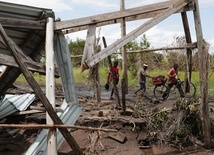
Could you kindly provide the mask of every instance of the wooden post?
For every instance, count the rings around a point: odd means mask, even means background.
[[[36,81],[30,73],[23,61],[21,56],[18,54],[23,52],[22,51],[16,44],[13,40],[8,37],[6,33],[1,24],[0,25],[0,33],[5,43],[7,48],[12,52],[15,59],[20,69],[28,82],[36,94],[43,104],[45,108],[55,124],[63,124],[63,123],[54,110],[49,101]],[[77,155],[83,155],[83,153],[79,146],[78,145],[75,140],[68,131],[69,130],[65,129],[59,128],[59,130],[62,134],[70,146]]]
[[[54,71],[54,56],[53,41],[54,37],[53,24],[53,18],[49,18],[47,19],[46,34],[46,42],[45,46],[46,58],[46,94],[47,98],[54,109],[55,109],[55,90]],[[57,144],[56,133],[56,129],[52,128],[53,129],[48,129],[47,138],[47,155],[57,155]],[[52,125],[54,124],[47,112],[46,116],[47,124]]]
[[[187,64],[186,73],[187,73],[186,77],[185,86],[186,86],[185,88],[185,92],[189,92],[190,88],[189,85],[190,87],[189,82],[191,81],[192,67],[192,50],[189,48],[187,48]],[[186,12],[182,12],[181,14],[183,23],[184,30],[186,39],[186,43],[188,44],[191,44],[192,42],[191,35],[190,33],[188,21]]]
[[[99,69],[99,63],[94,66],[95,68],[95,75],[94,80],[97,92],[97,102],[100,103],[101,103],[101,95],[100,84]],[[98,44],[98,43],[97,41],[95,53],[98,53],[99,52],[101,48]]]
[[[116,83],[113,75],[113,83],[114,93],[117,98],[118,104],[120,106],[121,106],[120,102],[120,98],[117,86],[116,87]],[[106,57],[108,58],[109,66],[109,68],[113,68],[112,67],[111,57],[110,56]],[[107,47],[107,43],[106,42],[105,37],[102,37],[104,46],[106,48]]]
[[[208,51],[203,50],[203,38],[201,22],[200,17],[198,0],[195,0],[195,9],[193,12],[194,16],[195,26],[197,38],[198,55],[199,65],[199,74],[201,83],[200,84],[201,103],[200,103],[202,106],[202,114],[203,130],[205,143],[205,147],[209,149],[213,148],[212,147],[211,132],[211,127],[209,114],[208,97],[208,55]]]
[[[123,76],[121,80],[122,90],[122,103],[123,111],[125,114],[126,108],[126,95],[128,92],[128,83],[127,68],[127,56],[126,45],[125,45],[123,46],[122,47],[122,64],[123,72]],[[126,25],[125,18],[122,18],[121,25],[121,37],[124,37],[126,34]],[[120,0],[120,9],[121,11],[125,10],[125,4],[124,0]],[[124,89],[126,90],[123,90]]]

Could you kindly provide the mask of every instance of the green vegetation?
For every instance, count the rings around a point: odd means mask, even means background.
[[[87,70],[81,73],[81,68],[79,67],[75,67],[77,68],[73,68],[75,83],[78,84],[85,84],[85,85],[89,84],[89,80],[87,78],[89,70]],[[139,87],[138,78],[137,76],[133,76],[129,70],[128,73],[128,79],[129,83],[128,84],[130,89],[136,89]],[[107,67],[103,67],[99,69],[100,80],[101,86],[104,86],[107,80],[108,70],[108,68]],[[199,73],[195,71],[193,72],[192,73],[192,82],[195,84],[197,92],[199,92],[200,81],[199,78]],[[148,69],[148,74],[150,74],[152,76],[164,75],[167,79],[167,71],[169,70],[152,70]],[[214,78],[214,74],[210,73],[208,81],[209,88],[208,89],[210,95],[211,93],[211,96],[214,92],[214,82],[213,84]],[[44,75],[40,75],[37,73],[33,73],[33,75],[37,82],[41,85],[45,85],[45,77]],[[18,83],[27,84],[27,82],[22,74],[21,74],[17,80],[15,81]],[[152,90],[154,87],[153,83],[152,85],[152,80],[148,78],[147,83],[148,91],[152,91]],[[183,80],[185,75],[184,71],[180,71],[179,74],[180,75],[179,78]],[[60,84],[61,83],[61,79],[60,78],[56,78],[56,84]],[[120,69],[120,76],[122,79],[122,69]],[[119,83],[119,87],[121,87],[121,83]]]
[[[46,82],[45,76],[43,75],[38,74],[40,73],[32,73],[33,76],[37,82],[40,86],[44,86]],[[28,83],[25,78],[23,74],[21,74],[17,79],[15,82],[18,83],[25,85],[28,85]],[[61,84],[61,79],[59,78],[55,78],[55,83],[57,84]]]

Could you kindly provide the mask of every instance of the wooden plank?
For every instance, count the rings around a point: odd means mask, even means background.
[[[0,124],[0,127],[3,128],[15,128],[30,129],[43,129],[58,128],[68,128],[79,129],[93,131],[97,131],[112,132],[117,132],[117,130],[113,129],[97,128],[90,127],[84,126],[67,125],[61,125],[55,124],[51,125],[41,124]]]
[[[167,2],[156,3],[158,4],[153,4],[145,6],[128,9],[123,11],[119,11],[108,13],[98,15],[87,17],[75,19],[70,20],[60,21],[55,23],[55,30],[60,30],[72,28],[89,25],[91,24],[95,24],[99,23],[106,22],[113,20],[129,17],[130,19],[130,16],[135,16],[141,14],[145,14],[162,10],[166,10],[172,5],[173,1],[165,1]],[[181,8],[177,9],[174,13],[177,11],[182,8],[181,6]],[[136,18],[133,19],[136,20]],[[120,22],[119,20],[118,22]]]
[[[147,9],[147,6],[140,7],[129,9],[127,9],[127,13],[125,15],[119,16],[121,11],[109,13],[110,14],[116,18],[112,19],[107,19],[109,18],[103,19],[103,16],[109,16],[105,14],[97,15],[96,15],[97,17],[95,18],[100,18],[100,20],[98,21],[93,21],[94,24],[97,24],[97,27],[99,27],[112,24],[121,23],[123,17],[124,19],[125,17],[125,22],[143,19],[150,18],[152,18],[160,14],[165,10],[169,8],[168,7],[171,2],[172,1],[168,1],[166,2],[158,3],[161,5],[156,5],[156,7],[152,8],[152,6],[150,11],[145,10],[146,7]],[[88,22],[90,23],[85,22],[84,25],[73,25],[67,29],[63,28],[63,33],[66,34],[84,30],[88,29],[88,25],[91,24],[91,21]],[[176,13],[184,12],[193,10],[193,5],[194,4],[190,3],[189,4],[175,12]],[[80,19],[76,19],[73,21],[77,20],[81,20],[81,18]],[[86,18],[88,20],[87,18],[91,18],[90,17],[86,17]],[[55,24],[59,24],[61,23],[57,23]],[[92,17],[94,17],[93,15]],[[103,21],[100,21],[101,20]]]
[[[89,25],[89,27],[87,33],[86,40],[84,48],[82,60],[82,64],[89,58],[94,54],[95,50],[96,33],[96,24],[92,24],[94,25]]]
[[[165,51],[172,50],[187,49],[193,49],[197,48],[197,44],[196,43],[192,43],[190,44],[189,44],[185,46],[180,46],[168,47],[164,47],[156,48],[148,49],[140,50],[128,51],[127,54],[139,53],[144,52],[160,51],[162,51],[167,50]],[[82,55],[71,55],[71,58],[82,57]],[[115,52],[112,54],[123,54],[120,52]]]
[[[45,112],[47,110],[43,107],[37,106],[30,106],[30,109],[33,110],[37,110]],[[59,108],[55,108],[55,111],[58,112],[63,112],[63,110]]]
[[[125,133],[124,135],[122,132],[118,132],[116,133],[109,133],[108,136],[109,137],[113,139],[122,143],[124,143],[126,139]]]
[[[85,61],[85,66],[87,67],[91,67],[108,56],[109,55],[129,42],[133,40],[144,33],[144,32],[148,30],[162,21],[168,17],[181,8],[185,6],[190,2],[186,0],[176,0],[168,9],[163,11],[163,12],[152,19],[148,21],[142,25],[125,36],[111,44],[111,45],[104,49],[100,52],[97,54],[92,56],[92,57]]]
[[[23,59],[24,60],[32,60],[28,55],[22,52],[23,53],[19,53]],[[7,46],[2,37],[0,35],[0,42],[6,47]],[[13,54],[9,54],[7,55],[11,55]],[[18,52],[19,52],[19,51],[18,50]],[[2,52],[2,54],[3,54],[3,53]]]
[[[181,46],[167,47],[163,47],[151,49],[146,49],[140,50],[128,51],[127,54],[139,53],[144,52],[160,51],[162,51],[174,50],[185,49],[193,49],[197,48],[197,45],[192,43],[193,44],[189,44],[185,46]],[[113,54],[122,54],[117,52],[115,53]]]
[[[195,26],[197,39],[198,53],[199,67],[200,85],[200,103],[202,106],[202,120],[203,130],[205,145],[206,148],[211,149],[212,147],[211,130],[211,126],[209,113],[208,98],[208,82],[207,84],[208,78],[208,54],[209,56],[208,51],[203,51],[203,36],[201,22],[199,8],[198,0],[195,0],[195,10],[193,11],[194,17]]]
[[[22,111],[13,113],[12,115],[25,115],[37,113],[44,113],[44,110],[25,110],[27,111]]]
[[[40,63],[33,61],[23,60],[29,70],[33,72],[37,72],[43,75],[47,74],[46,73],[45,69],[46,67],[46,66]],[[14,58],[14,57],[8,55],[2,54],[0,52],[0,64],[3,65],[13,67],[17,67],[17,68],[19,67]],[[59,69],[56,66],[55,69],[55,77],[60,77]]]
[[[41,20],[35,21],[22,19],[14,18],[10,18],[0,17],[0,23],[1,23],[3,27],[8,28],[16,28],[31,29],[41,30],[42,28],[44,31],[46,22],[45,20]]]
[[[8,49],[12,52],[17,63],[18,64],[20,69],[28,82],[32,88],[35,92],[37,96],[41,101],[46,109],[48,113],[56,125],[57,124],[63,124],[62,120],[61,120],[55,112],[49,101],[36,81],[32,76],[25,65],[22,59],[18,53],[22,53],[22,51],[16,44],[13,40],[8,37],[6,33],[1,24],[0,25],[0,33],[3,39],[6,44]],[[77,155],[83,155],[83,153],[79,146],[78,145],[75,140],[68,131],[67,129],[59,129],[59,130],[62,134],[70,146]],[[18,51],[20,52],[17,52]]]

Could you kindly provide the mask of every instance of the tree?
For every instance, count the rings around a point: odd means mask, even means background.
[[[147,55],[150,56],[146,53],[135,53],[131,54],[128,54],[127,57],[128,69],[131,73],[131,75],[135,77],[137,76],[137,71],[138,73],[139,68],[141,68],[143,62],[146,62],[147,56]],[[150,44],[147,39],[145,34],[143,34],[139,43],[135,40],[134,40],[130,42],[126,45],[126,50],[129,51],[134,51],[144,49],[148,49],[150,46]]]
[[[132,54],[127,54],[127,64],[128,62],[127,67],[130,72],[133,77],[137,76],[138,69],[137,66],[138,58],[138,54],[134,53]],[[136,40],[129,42],[126,46],[126,50],[129,51],[139,50],[140,48]]]
[[[85,43],[86,41],[82,39],[77,38],[76,41],[74,41],[70,40],[69,42],[69,46],[70,54],[73,55],[82,55],[84,50]],[[81,63],[82,57],[75,57],[77,58],[72,58],[73,65],[74,67],[81,66]]]

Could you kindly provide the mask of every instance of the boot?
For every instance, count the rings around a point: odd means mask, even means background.
[[[165,99],[169,93],[170,91],[170,87],[167,87],[167,88],[162,97],[164,98],[162,99]]]
[[[181,85],[178,85],[177,88],[180,94],[180,97],[183,97],[181,98],[185,97],[184,93],[181,87]]]
[[[179,89],[180,97],[183,97],[181,98],[185,97],[184,93],[182,89]]]

